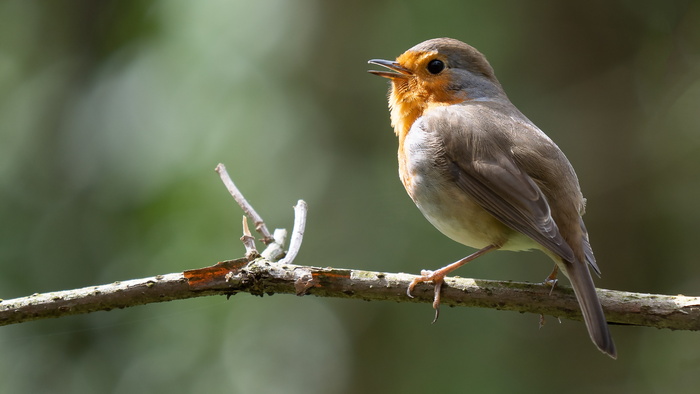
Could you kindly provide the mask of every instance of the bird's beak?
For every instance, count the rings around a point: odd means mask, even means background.
[[[372,59],[368,61],[369,64],[373,64],[385,67],[396,72],[369,70],[368,72],[375,75],[391,79],[402,78],[407,78],[413,75],[411,71],[401,66],[398,62],[379,59]]]

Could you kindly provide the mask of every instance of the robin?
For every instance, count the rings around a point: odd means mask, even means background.
[[[441,289],[445,276],[461,266],[489,252],[500,249],[516,251],[539,249],[555,261],[555,268],[546,281],[554,286],[558,269],[570,279],[592,341],[604,353],[616,359],[616,350],[588,266],[600,275],[582,217],[586,205],[574,169],[558,146],[510,102],[486,58],[473,47],[455,39],[439,38],[422,42],[403,53],[394,61],[375,59],[368,61],[392,71],[368,71],[391,81],[389,100],[392,125],[398,138],[399,176],[409,195],[429,222],[449,238],[478,250],[465,258],[435,271],[424,271],[409,285],[408,296],[421,281],[435,284],[434,308],[438,317]]]

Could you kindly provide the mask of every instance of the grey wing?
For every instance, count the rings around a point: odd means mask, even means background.
[[[583,234],[582,239],[582,243],[585,257],[586,261],[594,270],[599,277],[601,275],[601,271],[597,265],[595,257],[592,250],[588,236],[588,233],[582,217],[580,219],[580,223]]]
[[[528,236],[567,261],[576,261],[574,252],[563,238],[556,223],[552,217],[550,208],[545,196],[540,188],[530,176],[519,167],[510,149],[511,142],[509,135],[499,130],[494,130],[492,125],[478,122],[484,118],[478,114],[469,114],[454,112],[445,108],[438,117],[427,116],[422,119],[419,126],[425,133],[446,128],[459,132],[441,134],[446,162],[443,163],[451,174],[456,184],[471,196],[487,211],[507,226]],[[593,261],[592,252],[586,256]],[[510,119],[503,119],[506,123]]]
[[[573,251],[563,238],[553,218],[547,201],[541,190],[529,175],[520,170],[512,160],[484,157],[473,160],[454,160],[461,155],[459,151],[447,152],[450,159],[450,169],[459,187],[468,193],[485,209],[504,224],[526,235],[563,258],[564,260],[572,262],[576,260]]]

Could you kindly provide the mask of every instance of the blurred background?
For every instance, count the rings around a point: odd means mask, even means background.
[[[598,287],[639,292],[699,295],[700,269],[697,259],[700,181],[700,2],[688,1],[357,1],[40,1],[0,1],[0,299],[182,271],[241,256],[240,212],[212,169],[225,162],[234,180],[271,227],[292,227],[294,202],[303,197],[310,206],[308,225],[298,264],[416,273],[454,261],[472,251],[442,236],[425,220],[403,190],[397,175],[396,146],[386,104],[387,81],[367,74],[369,58],[393,58],[424,39],[447,36],[473,44],[487,56],[513,102],[564,150],[578,173],[589,206],[586,221],[602,274]],[[620,358],[615,362],[594,349],[582,323],[549,318],[541,330],[536,315],[466,308],[445,308],[437,325],[429,304],[364,302],[278,295],[261,298],[242,293],[230,299],[211,297],[0,327],[0,382],[5,393],[265,393],[448,392],[695,393],[700,382],[700,334],[633,327],[612,327]],[[541,253],[500,253],[485,256],[457,273],[464,277],[540,282],[551,271],[551,261]]]

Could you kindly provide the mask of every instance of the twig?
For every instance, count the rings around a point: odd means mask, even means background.
[[[242,222],[243,230],[243,235],[240,239],[243,243],[246,250],[246,258],[250,261],[258,257],[259,254],[255,245],[255,239],[252,235],[249,229],[246,216],[243,216]]]
[[[306,202],[302,200],[298,200],[297,205],[294,207],[295,211],[295,218],[289,249],[286,256],[278,262],[281,264],[288,264],[293,262],[297,255],[301,246],[305,229],[307,212],[308,208]]]
[[[261,254],[262,257],[268,260],[273,262],[278,261],[285,256],[286,253],[284,249],[284,245],[286,241],[287,235],[287,229],[275,229],[273,236],[274,242],[270,243]]]
[[[253,221],[256,231],[262,235],[262,242],[266,244],[266,245],[274,241],[273,237],[268,230],[262,218],[253,208],[233,182],[230,177],[225,167],[222,163],[219,163],[215,169],[216,171],[220,175],[221,179],[226,186],[228,190],[247,216]]]

